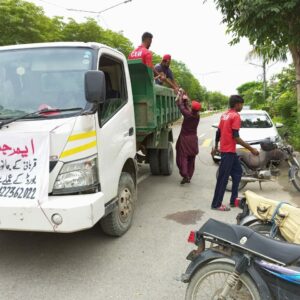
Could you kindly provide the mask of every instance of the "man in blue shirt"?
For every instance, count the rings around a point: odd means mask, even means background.
[[[155,79],[156,84],[162,85],[165,83],[166,83],[172,88],[176,90],[178,90],[178,87],[174,79],[173,73],[171,69],[170,68],[171,59],[171,55],[167,54],[163,56],[161,63],[155,65],[155,69],[161,76],[160,77]]]

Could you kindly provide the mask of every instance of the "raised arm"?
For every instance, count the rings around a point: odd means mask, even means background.
[[[177,94],[176,101],[175,99],[177,106],[178,106],[180,111],[181,111],[182,115],[186,117],[191,116],[191,113],[185,105],[184,101],[183,103],[183,99],[184,91],[181,89],[180,88]]]

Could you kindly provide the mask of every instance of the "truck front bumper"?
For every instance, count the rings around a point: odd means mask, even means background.
[[[102,192],[97,193],[82,195],[54,196],[49,196],[47,201],[39,205],[35,202],[19,199],[0,200],[0,230],[33,231],[56,232],[73,232],[91,228],[100,218],[104,216],[105,212],[104,196]]]

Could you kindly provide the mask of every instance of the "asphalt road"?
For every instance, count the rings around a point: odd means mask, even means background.
[[[217,122],[219,115],[202,119],[199,128],[199,138],[200,152],[197,159],[195,175],[190,185],[179,186],[180,179],[176,167],[173,175],[169,177],[148,177],[149,171],[148,167],[140,166],[143,179],[138,188],[138,201],[133,226],[127,234],[120,238],[111,238],[102,234],[98,228],[74,234],[62,234],[11,232],[0,232],[0,299],[44,300],[53,299],[87,299],[158,300],[162,299],[183,300],[186,286],[177,279],[187,266],[186,256],[193,246],[185,242],[190,230],[199,228],[209,217],[234,223],[238,208],[228,212],[210,211],[210,205],[215,182],[216,168],[209,155],[214,132],[210,124]],[[286,185],[283,177],[283,186],[276,182],[263,184],[263,191],[259,190],[258,184],[249,184],[249,189],[274,199],[294,201],[297,193],[290,193],[294,187]],[[175,136],[179,131],[179,126],[174,127]],[[225,204],[229,199],[229,193],[225,198]]]

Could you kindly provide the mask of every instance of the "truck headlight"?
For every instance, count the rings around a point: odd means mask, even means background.
[[[97,156],[93,156],[88,158],[81,160],[74,161],[66,163],[62,167],[54,185],[53,194],[68,194],[87,191],[91,190],[95,190],[99,185],[98,173],[97,160]]]

